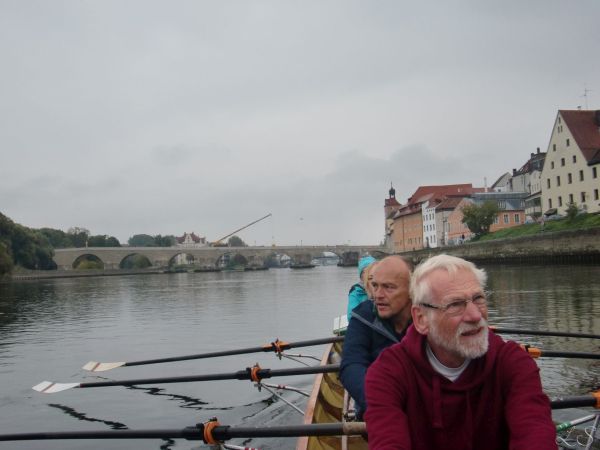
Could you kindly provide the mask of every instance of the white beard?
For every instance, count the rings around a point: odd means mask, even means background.
[[[434,344],[449,352],[456,354],[463,358],[475,359],[484,355],[488,349],[488,334],[487,321],[482,318],[476,326],[464,323],[459,324],[455,334],[450,336],[449,333],[440,333],[436,323],[429,327],[429,337]],[[465,332],[473,330],[482,326],[483,330],[477,338],[469,337],[466,343],[461,343],[461,334]]]

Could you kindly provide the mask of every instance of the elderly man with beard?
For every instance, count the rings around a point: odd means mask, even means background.
[[[415,270],[411,279],[412,316],[413,323],[402,342],[383,351],[367,373],[365,387],[368,406],[366,418],[370,449],[456,450],[475,449],[496,450],[557,449],[549,400],[543,392],[537,365],[515,342],[506,342],[488,330],[487,300],[485,290],[486,274],[471,263],[449,255],[439,255],[424,262]]]

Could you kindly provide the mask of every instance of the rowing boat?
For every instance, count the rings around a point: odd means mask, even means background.
[[[343,423],[348,420],[350,404],[349,398],[340,381],[338,372],[317,374],[315,380],[312,391],[307,403],[303,424]],[[322,436],[300,437],[297,442],[296,450],[367,450],[368,446],[365,438],[359,435],[351,436]],[[342,342],[337,342],[328,345],[319,364],[323,365],[340,363],[341,358]]]

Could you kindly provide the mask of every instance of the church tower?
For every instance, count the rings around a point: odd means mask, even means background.
[[[402,205],[396,200],[395,193],[392,183],[390,183],[390,188],[388,192],[389,196],[385,199],[384,206],[384,213],[385,217],[384,221],[385,229],[385,234],[384,245],[391,248],[391,235],[393,231],[393,217]]]

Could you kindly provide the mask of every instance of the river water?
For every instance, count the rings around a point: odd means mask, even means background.
[[[191,273],[24,281],[0,284],[0,434],[25,432],[128,429],[180,429],[216,416],[223,425],[248,425],[301,424],[302,416],[264,391],[260,392],[248,381],[219,381],[142,386],[74,389],[54,394],[39,394],[30,387],[44,380],[70,383],[241,371],[257,362],[264,368],[276,369],[299,366],[294,361],[280,361],[271,354],[256,354],[164,364],[122,368],[94,374],[79,369],[86,361],[131,361],[264,345],[277,338],[292,341],[329,336],[334,317],[345,312],[347,289],[357,280],[356,269],[325,266],[306,270],[274,269],[258,272]],[[490,322],[498,326],[569,331],[600,334],[600,266],[489,266]],[[600,366],[597,361],[539,358],[544,388],[550,397],[585,394],[600,387]],[[186,440],[62,441],[0,442],[0,449],[198,449],[203,445]],[[507,336],[549,350],[598,351],[598,341],[571,338]],[[256,439],[245,443],[263,449],[294,448],[295,439]],[[310,390],[313,376],[298,376],[271,380]],[[301,395],[289,392],[283,396],[301,407],[304,401]],[[323,347],[291,350],[320,357]],[[573,411],[562,411],[557,418],[583,414]],[[242,445],[243,440],[233,440],[233,444]]]

